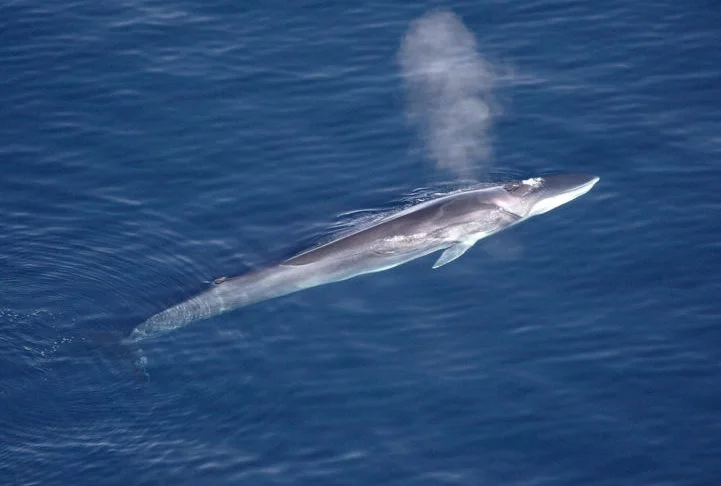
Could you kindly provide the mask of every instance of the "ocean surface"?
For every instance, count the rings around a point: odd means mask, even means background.
[[[545,0],[416,2],[157,0],[90,1],[10,0],[0,4],[0,485],[271,485],[721,485],[721,5],[709,0],[609,2]],[[397,55],[412,22],[440,7],[454,12],[477,41],[477,49],[499,72],[493,94],[500,108],[487,135],[493,150],[476,179],[500,180],[566,172],[596,173],[601,181],[585,196],[476,245],[457,261],[432,271],[433,255],[394,269],[264,302],[189,326],[146,343],[149,380],[140,375],[120,340],[146,318],[207,288],[214,278],[238,275],[313,245],[356,215],[400,207],[417,195],[459,183],[455,175],[436,166],[409,114]]]

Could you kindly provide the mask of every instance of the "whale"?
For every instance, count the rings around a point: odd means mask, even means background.
[[[439,196],[391,214],[370,225],[299,253],[277,264],[254,270],[238,277],[217,279],[206,291],[153,315],[132,330],[125,342],[137,343],[229,311],[310,288],[390,269],[436,252],[442,252],[433,265],[434,270],[459,258],[478,241],[533,217],[543,214],[585,194],[598,182],[599,177],[585,174],[556,174],[519,180],[485,184]]]

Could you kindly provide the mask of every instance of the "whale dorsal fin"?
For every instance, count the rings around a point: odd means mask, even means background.
[[[446,249],[441,255],[435,263],[432,268],[434,269],[442,266],[456,259],[465,253],[476,242],[472,241],[461,241]]]

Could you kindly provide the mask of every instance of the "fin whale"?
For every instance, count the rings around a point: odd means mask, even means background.
[[[371,226],[300,253],[276,265],[252,271],[239,277],[217,279],[211,288],[187,300],[154,315],[136,327],[125,342],[133,344],[179,328],[191,323],[245,306],[313,287],[344,280],[365,274],[386,270],[438,251],[443,251],[433,266],[435,268],[448,264],[461,256],[479,240],[510,227],[534,216],[545,213],[586,193],[597,183],[599,177],[580,174],[561,174],[487,185],[432,199],[391,215]]]

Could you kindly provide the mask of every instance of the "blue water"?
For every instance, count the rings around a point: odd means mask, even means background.
[[[75,484],[718,485],[721,472],[721,8],[710,1],[444,1],[477,37],[481,52],[506,73],[495,93],[503,109],[493,128],[493,174],[527,177],[550,172],[585,172],[600,175],[601,182],[584,197],[476,246],[456,262],[432,271],[433,256],[388,271],[302,292],[197,323],[147,344],[150,382],[142,380],[118,342],[137,322],[204,289],[213,278],[235,275],[289,254],[325,236],[341,215],[350,211],[392,207],[410,194],[452,180],[425,157],[415,128],[406,123],[404,93],[396,56],[410,22],[441,4],[433,2],[235,2],[187,0],[101,2],[5,1],[0,11],[0,485]]]

